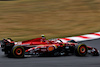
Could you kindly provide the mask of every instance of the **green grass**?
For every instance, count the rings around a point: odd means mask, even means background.
[[[17,0],[13,1],[0,1],[0,39],[5,38],[11,37],[12,39],[17,40],[25,40],[34,38],[39,37],[40,37],[41,34],[45,34],[48,39],[50,38],[61,37],[74,36],[89,33],[96,32],[100,31],[100,1],[98,0]]]

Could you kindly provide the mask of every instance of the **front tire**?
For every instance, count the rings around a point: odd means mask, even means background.
[[[87,52],[87,50],[88,50],[86,45],[84,44],[79,44],[81,45],[76,45],[75,50],[75,55],[80,56],[86,56]]]

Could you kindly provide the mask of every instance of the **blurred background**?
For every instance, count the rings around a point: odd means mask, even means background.
[[[11,1],[5,0],[3,1],[4,0],[0,1],[0,39],[4,38],[8,38],[8,37],[13,39],[17,41],[27,40],[30,39],[34,38],[41,37],[41,34],[46,34],[44,35],[48,38],[47,39],[59,37],[62,37],[75,36],[90,33],[96,32],[100,31],[100,0],[17,0]]]

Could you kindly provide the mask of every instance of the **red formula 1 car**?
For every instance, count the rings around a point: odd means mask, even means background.
[[[73,40],[68,41],[67,43],[63,43],[60,39],[56,39],[55,41],[49,40],[44,41],[46,42],[41,42],[41,38],[38,38],[30,40],[19,42],[9,42],[8,40],[4,39],[1,41],[1,46],[2,50],[6,55],[21,58],[19,57],[24,57],[24,55],[29,55],[44,56],[53,56],[68,55],[69,53],[79,56],[85,56],[88,52],[95,56],[98,56],[99,54],[98,50],[95,48],[90,47],[85,45],[86,44],[80,44],[76,42]],[[57,42],[58,41],[60,42]]]

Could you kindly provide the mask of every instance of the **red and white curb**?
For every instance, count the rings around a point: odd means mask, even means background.
[[[92,33],[83,35],[73,37],[69,37],[61,38],[59,39],[62,40],[64,42],[66,42],[70,40],[81,41],[91,40],[100,38],[100,32],[94,32],[96,33]]]

